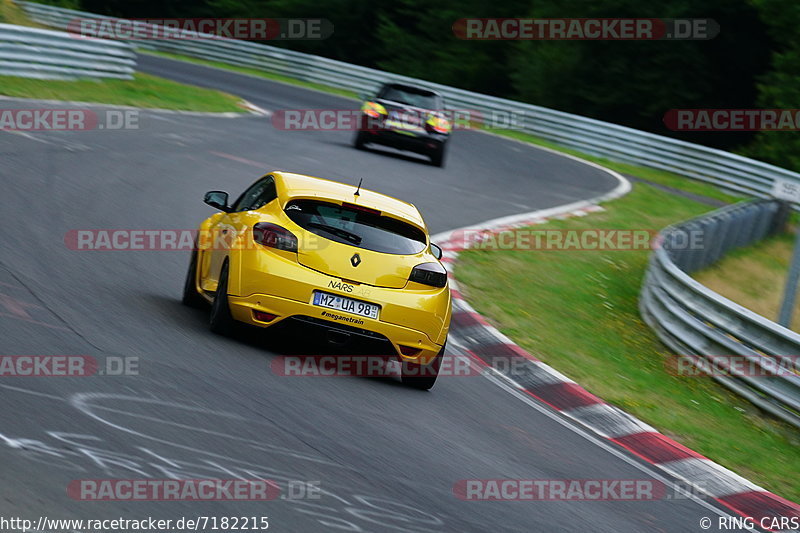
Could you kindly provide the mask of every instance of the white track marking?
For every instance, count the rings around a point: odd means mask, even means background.
[[[58,396],[54,395],[30,390],[18,387],[8,385],[4,385],[0,384],[0,388],[2,388],[31,395],[42,397],[59,401],[63,401],[65,398]]]

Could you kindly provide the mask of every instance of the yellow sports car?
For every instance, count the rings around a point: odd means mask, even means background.
[[[285,172],[271,172],[258,180],[230,205],[227,192],[213,190],[205,194],[205,203],[221,211],[202,222],[184,285],[183,303],[194,306],[211,303],[210,329],[217,333],[230,334],[236,321],[265,328],[289,323],[318,330],[333,343],[362,341],[374,347],[376,355],[395,355],[401,362],[403,383],[422,389],[430,389],[435,382],[445,348],[451,315],[451,304],[446,271],[441,263],[442,249],[431,243],[424,221],[415,206],[386,195],[329,180]]]

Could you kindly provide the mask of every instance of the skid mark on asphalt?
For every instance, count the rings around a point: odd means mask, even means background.
[[[285,470],[172,441],[155,436],[158,425],[181,429],[191,442],[198,442],[197,434],[218,439],[227,450],[231,441],[243,443],[266,454],[266,460],[275,455],[288,456],[297,461],[290,468],[299,472],[314,472],[318,480],[321,498],[317,500],[293,499],[290,491],[280,497],[290,508],[327,528],[354,532],[399,531],[414,533],[443,530],[445,522],[439,517],[399,502],[396,495],[385,498],[374,495],[374,488],[370,486],[371,495],[360,494],[364,487],[358,488],[342,482],[342,472],[359,473],[357,469],[329,461],[320,456],[270,444],[254,444],[252,440],[205,428],[181,418],[201,418],[206,425],[216,418],[229,424],[233,421],[249,428],[265,425],[233,413],[155,399],[104,393],[77,393],[67,399],[45,395],[55,400],[67,402],[87,417],[125,434],[131,450],[120,450],[105,439],[92,433],[84,433],[44,430],[45,438],[35,439],[0,434],[0,443],[30,460],[71,472],[86,472],[89,476],[99,469],[107,476],[128,476],[132,473],[143,478],[200,479],[269,479],[283,488],[300,482],[296,473]],[[0,384],[3,389],[38,395],[42,393]],[[137,409],[164,414],[164,418],[138,413]],[[145,422],[133,429],[131,419]],[[324,478],[320,469],[331,469]],[[177,413],[180,422],[172,419]]]
[[[70,402],[73,406],[84,414],[95,420],[118,430],[143,438],[183,448],[192,451],[203,453],[205,451],[189,446],[181,445],[152,436],[132,429],[122,424],[116,423],[106,416],[98,415],[97,411],[114,414],[120,414],[128,417],[148,420],[152,422],[159,422],[163,425],[181,428],[211,436],[218,436],[228,440],[243,442],[257,449],[273,451],[278,450],[294,458],[313,461],[335,467],[344,468],[339,464],[290,450],[286,450],[268,445],[254,445],[251,439],[236,437],[227,432],[218,432],[193,425],[185,424],[146,415],[134,413],[129,410],[114,408],[101,404],[105,401],[125,402],[158,406],[162,409],[170,408],[179,411],[199,414],[206,418],[216,416],[229,420],[234,420],[247,423],[250,428],[255,425],[275,429],[232,413],[189,406],[167,401],[114,394],[94,393],[80,393],[71,397]]]
[[[58,330],[71,331],[59,316],[49,310],[23,282],[9,270],[0,265],[0,304],[0,318],[19,320]]]
[[[102,351],[99,347],[95,345],[81,333],[73,327],[50,307],[45,299],[40,297],[18,276],[0,262],[0,277],[3,281],[4,292],[0,292],[0,317],[10,318],[72,333],[97,350]],[[36,320],[27,311],[28,308],[38,308]],[[46,315],[46,320],[38,320],[42,315]],[[14,296],[8,295],[15,289]]]
[[[16,297],[12,297],[7,294],[0,292],[0,317],[20,320],[31,323],[58,330],[69,331],[69,329],[60,325],[54,324],[57,319],[54,315],[51,322],[45,322],[40,320],[34,319],[28,311],[35,309],[38,317],[45,313],[38,310],[46,309],[44,307]]]

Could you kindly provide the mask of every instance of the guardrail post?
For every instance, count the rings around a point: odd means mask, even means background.
[[[795,304],[798,281],[800,278],[800,231],[796,231],[796,236],[792,259],[787,278],[783,299],[778,318],[778,323],[789,329]]]

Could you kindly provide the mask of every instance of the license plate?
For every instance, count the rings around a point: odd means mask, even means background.
[[[318,306],[345,312],[374,319],[378,318],[380,307],[379,305],[373,304],[342,296],[316,291],[314,291],[313,304]]]
[[[422,121],[419,117],[411,113],[403,113],[395,111],[390,112],[385,124],[388,127],[398,128],[402,130],[413,131],[424,131],[421,127]]]
[[[405,112],[396,112],[394,111],[390,113],[390,119],[399,121],[408,124],[415,126],[421,124],[420,117],[413,113]]]

